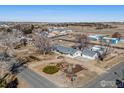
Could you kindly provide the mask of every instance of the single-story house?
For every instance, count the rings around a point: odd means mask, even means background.
[[[99,54],[100,56],[100,51],[98,51],[94,50],[94,51],[89,48],[86,48],[81,51],[77,49],[71,48],[66,47],[58,45],[54,45],[53,47],[53,51],[59,53],[63,54],[65,56],[73,58],[77,57],[81,57],[93,60],[97,58],[98,58]]]
[[[90,48],[90,50],[98,53],[101,55],[104,53],[105,49],[105,47],[103,46],[98,45],[94,45],[94,46]]]
[[[81,56],[82,52],[79,50],[75,49],[62,46],[58,45],[56,45],[53,47],[53,51],[58,52],[72,58],[76,57]]]
[[[105,47],[106,46],[95,45],[90,48],[92,51],[104,51]]]
[[[98,58],[98,53],[94,51],[92,51],[88,49],[84,49],[82,52],[82,55],[80,55],[84,58],[90,59],[94,60],[94,59]]]

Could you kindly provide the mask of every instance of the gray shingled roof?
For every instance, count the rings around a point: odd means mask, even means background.
[[[86,49],[85,48],[82,52],[82,54],[88,56],[93,57],[96,53],[96,52]]]
[[[78,50],[76,49],[70,48],[58,45],[55,45],[54,47],[54,51],[55,50],[59,52],[64,54],[68,54],[72,55]]]

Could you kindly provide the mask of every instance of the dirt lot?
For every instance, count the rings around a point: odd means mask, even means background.
[[[110,35],[114,33],[114,32],[118,32],[122,34],[124,37],[124,24],[123,23],[121,24],[116,24],[110,23],[111,26],[115,26],[118,28],[113,28],[109,29],[107,28],[103,29],[99,29],[99,30],[94,27],[82,26],[69,26],[69,29],[72,29],[76,32],[73,34],[79,34],[83,33],[90,34],[106,34]]]
[[[55,74],[51,75],[46,74],[43,72],[42,71],[43,68],[51,63],[59,63],[63,62],[63,59],[57,59],[55,58],[51,60],[43,60],[39,62],[35,62],[34,64],[34,62],[30,63],[28,67],[33,70],[37,73],[41,75],[46,78],[52,82],[56,84],[60,87],[80,87],[85,84],[89,81],[96,77],[99,73],[100,74],[104,72],[104,70],[99,68],[93,64],[88,62],[79,61],[74,59],[69,58],[65,58],[64,61],[68,63],[74,64],[78,64],[82,66],[83,67],[87,68],[87,70],[83,70],[77,73],[76,72],[77,76],[76,80],[72,83],[66,76],[64,72],[60,71]]]
[[[96,60],[95,65],[101,68],[103,68],[107,70],[108,69],[109,69],[118,64],[121,62],[123,62],[124,57],[124,53],[119,53],[121,54],[114,55],[110,55],[106,57],[104,61],[100,62],[97,62]]]

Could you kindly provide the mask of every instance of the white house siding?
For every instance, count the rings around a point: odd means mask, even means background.
[[[91,39],[94,39],[98,41],[99,39],[99,37],[97,36],[87,36]]]
[[[64,55],[71,58],[74,58],[80,56],[81,56],[82,51],[81,53],[81,51],[76,51],[73,55],[67,54]]]
[[[74,57],[82,56],[81,55],[82,52],[81,51],[78,51],[74,53],[73,56]]]
[[[93,60],[97,58],[98,56],[96,53],[93,57],[85,55],[82,54],[83,59],[84,58],[91,59]]]

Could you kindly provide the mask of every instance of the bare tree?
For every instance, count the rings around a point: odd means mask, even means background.
[[[34,43],[35,47],[39,49],[39,51],[45,55],[45,54],[50,52],[51,50],[52,45],[50,39],[42,34],[37,34],[34,38]]]
[[[2,33],[5,35],[0,34],[2,35],[0,41],[2,42],[0,42],[2,46],[5,46],[3,47],[7,49],[4,50],[3,48],[2,51],[0,53],[0,87],[13,87],[11,86],[15,85],[13,81],[13,79],[14,81],[13,76],[16,76],[15,72],[16,74],[17,72],[17,68],[19,65],[17,64],[21,63],[12,55],[14,54],[15,56],[14,50],[13,52],[13,47],[14,43],[17,43],[19,39],[18,40],[18,35],[20,34],[16,33],[12,33],[14,32],[9,33],[7,32]],[[11,79],[9,78],[12,77]]]
[[[116,38],[120,39],[122,36],[119,32],[116,32],[112,34],[112,38]]]
[[[98,60],[99,60],[103,61],[106,56],[111,53],[114,49],[111,45],[111,41],[109,40],[105,42],[104,43],[101,39],[100,43],[101,42],[100,46],[101,44],[101,48],[104,48],[103,53],[98,55]]]
[[[107,40],[104,44],[105,48],[105,53],[103,54],[107,55],[113,52],[114,48],[112,47],[111,40]]]
[[[31,34],[33,29],[34,29],[34,25],[30,24],[18,24],[13,27],[14,28],[18,30],[22,31],[23,35]]]
[[[84,34],[81,34],[76,36],[76,40],[79,44],[80,42],[80,47],[79,48],[83,50],[85,47],[88,47],[89,41],[88,36]]]
[[[0,74],[1,78],[3,76],[10,72],[11,68],[14,63],[17,63],[15,59],[10,56],[7,52],[7,49],[5,50],[4,51],[0,53],[0,63],[1,73],[0,71],[1,75]]]
[[[2,52],[0,52],[0,67],[2,70],[1,69],[2,73],[1,71],[2,76],[1,74],[2,77],[4,73],[8,73],[7,72],[9,73],[9,69],[10,70],[12,65],[18,62],[14,60],[16,59],[13,57],[15,57],[14,46],[18,41],[19,40],[17,34],[18,33],[12,33],[14,32],[11,33],[6,33],[1,39],[1,45],[4,46],[5,49],[2,49]],[[13,31],[15,32],[17,31]]]
[[[18,84],[19,83],[14,81],[18,79],[14,77],[16,77],[16,74],[13,74],[14,70],[12,72],[12,68],[15,63],[16,63],[15,59],[11,59],[5,56],[5,53],[4,55],[4,59],[0,60],[0,87],[17,87]],[[15,69],[17,69],[16,67]]]

